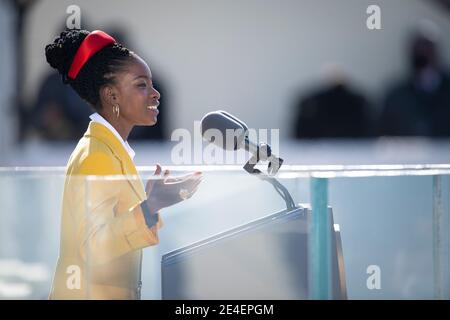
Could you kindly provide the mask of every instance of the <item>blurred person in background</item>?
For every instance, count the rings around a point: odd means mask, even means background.
[[[58,73],[52,72],[45,77],[40,87],[36,103],[32,109],[32,114],[31,119],[35,134],[40,138],[51,141],[72,140],[79,139],[83,134],[89,122],[89,116],[92,112],[88,104],[78,96],[72,88],[65,85],[61,81],[61,77]]]
[[[295,106],[297,116],[294,124],[294,137],[298,139],[309,138],[361,138],[370,136],[372,131],[372,126],[369,114],[369,104],[365,97],[360,93],[350,87],[342,69],[336,65],[329,65],[324,68],[326,84],[313,92],[300,97],[299,101]]]
[[[152,74],[146,62],[139,56],[125,47],[108,34],[99,30],[91,32],[73,29],[64,31],[45,48],[46,61],[61,74],[64,83],[70,85],[79,96],[95,110],[84,136],[80,139],[67,164],[62,209],[60,251],[50,295],[50,299],[140,299],[142,249],[159,243],[158,231],[163,224],[158,211],[189,198],[195,193],[202,177],[201,172],[191,173],[181,177],[172,177],[158,165],[154,174],[156,179],[150,179],[144,187],[133,161],[134,153],[128,142],[131,131],[137,125],[153,127],[157,122],[160,93],[153,87]],[[123,177],[115,180],[85,180],[84,176],[111,176]],[[78,274],[79,280],[71,282]]]
[[[450,78],[443,65],[439,55],[438,32],[437,27],[429,21],[422,21],[412,37],[408,56],[410,69],[409,76],[395,85],[387,92],[384,103],[384,108],[380,120],[380,135],[409,136],[433,136],[437,137],[450,136]]]

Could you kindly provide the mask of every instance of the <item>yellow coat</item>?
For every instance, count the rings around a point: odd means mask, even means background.
[[[62,208],[60,252],[49,299],[140,299],[142,248],[160,243],[157,232],[162,225],[161,219],[154,227],[148,228],[139,204],[146,199],[145,189],[134,164],[122,144],[112,132],[102,124],[91,122],[86,132],[71,155],[67,166]],[[117,176],[103,179],[103,181],[88,176],[112,176]]]

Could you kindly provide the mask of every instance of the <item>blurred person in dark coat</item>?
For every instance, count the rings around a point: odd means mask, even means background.
[[[407,78],[393,86],[388,92],[385,98],[384,107],[379,126],[381,135],[410,136],[450,136],[450,79],[440,60],[438,46],[438,35],[436,27],[430,21],[423,21],[413,36],[410,43],[409,56],[410,71]]]
[[[307,97],[302,96],[296,106],[297,117],[294,126],[294,136],[299,139],[304,138],[357,138],[370,136],[371,130],[371,123],[368,111],[368,102],[364,96],[349,86],[342,70],[336,66],[329,66],[326,70],[326,84],[317,90],[305,96]]]
[[[91,108],[77,95],[73,89],[63,84],[61,80],[61,76],[55,72],[51,72],[44,80],[39,90],[37,102],[34,107],[32,121],[39,137],[45,140],[75,140],[82,136],[89,122],[89,116],[92,112]]]

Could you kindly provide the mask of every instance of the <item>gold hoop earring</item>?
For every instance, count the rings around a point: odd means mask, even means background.
[[[113,106],[113,113],[116,114],[116,118],[118,119],[120,114],[120,109],[118,104],[117,104]]]

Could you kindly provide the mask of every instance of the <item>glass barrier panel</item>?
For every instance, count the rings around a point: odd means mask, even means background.
[[[176,299],[450,299],[449,253],[450,171],[446,166],[417,166],[315,167],[286,166],[275,178],[247,174],[241,168],[173,167],[169,177],[153,176],[154,168],[140,167],[139,176],[65,176],[62,169],[0,169],[0,299]],[[202,176],[193,175],[201,170]]]

